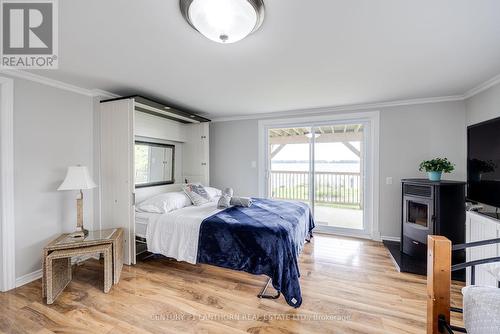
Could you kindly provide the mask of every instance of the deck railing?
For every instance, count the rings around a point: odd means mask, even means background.
[[[349,172],[315,172],[314,180],[315,188],[315,202],[319,204],[346,205],[362,208],[361,177],[361,173]],[[272,198],[305,201],[309,201],[309,191],[310,177],[308,172],[304,171],[271,171],[270,176],[270,193]]]

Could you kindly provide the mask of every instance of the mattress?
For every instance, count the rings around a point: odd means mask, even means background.
[[[147,229],[147,228],[151,221],[153,221],[157,219],[160,214],[154,213],[136,212],[135,219],[135,233],[138,237],[146,239]]]
[[[182,261],[185,261],[192,264],[196,264],[199,238],[200,226],[204,219],[223,210],[217,208],[217,202],[210,202],[199,206],[190,206],[170,212],[166,214],[151,214],[146,218],[149,218],[147,224],[146,239],[148,251],[152,253],[159,254]]]

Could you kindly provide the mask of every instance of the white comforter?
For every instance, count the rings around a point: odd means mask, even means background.
[[[164,214],[158,215],[154,218],[150,218],[147,228],[146,236],[148,251],[154,253],[177,259],[179,261],[185,261],[192,264],[196,264],[198,248],[199,233],[201,224],[203,220],[223,210],[217,208],[217,202],[211,202],[201,206],[190,206]]]

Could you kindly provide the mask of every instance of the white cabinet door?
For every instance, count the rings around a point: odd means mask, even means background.
[[[134,192],[135,188],[134,179],[134,103],[132,99],[101,103],[100,122],[101,148],[100,157],[101,173],[100,177],[101,205],[101,225],[102,229],[121,227],[124,229],[124,264],[135,263],[135,225]]]
[[[206,123],[201,123],[201,139],[200,137],[202,150],[201,155],[201,175],[202,173],[204,179],[203,184],[207,185],[208,187],[209,183],[209,166],[210,168],[209,159],[209,124],[208,122]]]
[[[467,212],[467,242],[471,242],[497,238],[500,230],[500,225],[491,219],[482,215],[472,212]],[[470,261],[494,257],[498,256],[499,252],[498,245],[494,244],[495,245],[490,245],[475,247],[467,249],[467,261]],[[476,266],[475,285],[485,285],[497,287],[498,282],[496,278],[486,270],[484,265]],[[467,271],[467,285],[471,284],[470,267]]]
[[[208,123],[201,123],[197,124],[193,124],[185,125],[186,131],[186,141],[183,148],[183,168],[184,172],[183,179],[187,179],[190,182],[199,182],[205,185],[209,185],[209,127]]]

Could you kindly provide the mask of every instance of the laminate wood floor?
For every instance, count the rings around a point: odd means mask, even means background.
[[[303,303],[299,309],[290,308],[282,297],[277,300],[256,299],[267,278],[205,265],[191,265],[166,259],[155,259],[124,267],[119,285],[114,285],[109,294],[102,293],[102,264],[95,260],[89,260],[74,269],[73,280],[52,306],[46,305],[41,297],[41,280],[36,281],[9,292],[0,294],[0,332],[7,333],[261,333],[425,333],[426,291],[425,277],[397,272],[394,267],[387,251],[381,243],[356,239],[316,235],[311,244],[307,244],[300,260]],[[456,284],[452,292],[454,306],[461,306],[460,284]],[[455,319],[455,324],[460,324],[459,319]]]

